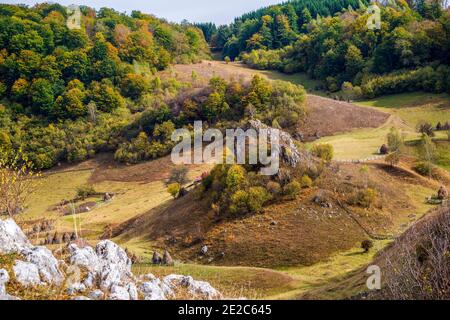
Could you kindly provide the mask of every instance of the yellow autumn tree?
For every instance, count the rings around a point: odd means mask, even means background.
[[[33,191],[35,186],[35,179],[39,174],[32,171],[33,165],[23,153],[21,149],[17,150],[1,148],[0,151],[0,214],[6,214],[12,217],[22,212],[25,208],[26,202]]]

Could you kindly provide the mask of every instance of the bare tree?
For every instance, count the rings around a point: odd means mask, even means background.
[[[33,178],[37,175],[32,170],[32,165],[19,149],[17,152],[2,149],[0,152],[0,214],[6,214],[12,217],[20,213],[24,210],[25,204],[27,200],[34,188],[35,182]]]

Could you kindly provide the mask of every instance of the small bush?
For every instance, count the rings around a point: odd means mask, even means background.
[[[366,208],[368,208],[375,202],[376,198],[376,192],[374,189],[370,188],[365,188],[367,189],[360,190],[352,197],[349,199],[349,203],[353,205],[357,205]]]
[[[187,176],[188,171],[187,167],[183,166],[179,167],[177,167],[173,169],[172,168],[168,182],[169,184],[173,183],[177,183],[181,185],[183,185],[188,181]]]
[[[425,176],[428,175],[432,174],[433,170],[432,166],[430,163],[426,162],[419,162],[414,166],[414,170],[418,173]]]
[[[301,185],[300,183],[296,181],[293,181],[289,183],[284,187],[284,195],[290,199],[295,199],[297,195],[299,195],[301,191]]]
[[[278,183],[274,181],[269,181],[267,185],[267,190],[271,195],[276,196],[282,193],[282,189],[279,183]]]
[[[390,166],[394,166],[398,164],[400,161],[400,152],[398,151],[396,151],[389,154],[385,157],[385,162],[387,162]]]
[[[334,150],[332,145],[330,144],[321,144],[313,146],[313,147],[311,151],[313,155],[321,159],[325,162],[330,162],[333,158],[334,154]]]
[[[248,202],[248,206],[249,212],[254,213],[260,212],[262,209],[264,204],[271,198],[268,192],[262,187],[251,187],[249,190]]]
[[[365,253],[369,252],[369,251],[373,246],[374,245],[372,241],[368,239],[367,239],[363,241],[362,240],[361,247],[363,249]]]
[[[231,202],[229,208],[230,213],[235,214],[245,214],[248,212],[247,205],[248,197],[248,193],[242,190],[237,190],[231,197]]]
[[[301,184],[302,188],[308,188],[312,187],[313,183],[312,179],[307,175],[303,175],[301,179]]]
[[[181,189],[181,185],[178,183],[170,183],[167,188],[167,192],[171,194],[171,196],[175,199],[177,198]]]
[[[231,197],[231,203],[229,207],[229,211],[234,214],[239,214],[256,213],[261,211],[265,203],[271,198],[268,192],[262,187],[251,187],[248,191],[240,190],[234,193]]]
[[[92,185],[90,185],[86,184],[86,185],[79,186],[77,189],[77,197],[79,198],[84,199],[92,195],[96,194],[96,191]]]

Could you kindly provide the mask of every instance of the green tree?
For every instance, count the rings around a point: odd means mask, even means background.
[[[330,162],[333,158],[334,154],[334,149],[332,145],[330,144],[318,144],[314,145],[311,151],[313,155],[321,159],[326,163]]]
[[[104,82],[100,83],[94,81],[91,85],[90,92],[90,97],[100,111],[111,112],[112,110],[124,107],[124,100],[120,93],[111,86]]]
[[[171,194],[171,196],[175,199],[177,198],[180,192],[181,188],[180,184],[178,183],[171,183],[173,184],[169,184],[167,188],[167,192]]]
[[[33,108],[36,112],[45,115],[52,114],[55,100],[53,85],[49,81],[45,79],[40,78],[34,80],[30,87],[29,96]]]
[[[394,152],[400,151],[401,147],[403,146],[404,140],[402,136],[400,131],[396,128],[392,126],[387,136],[387,143],[389,151]]]

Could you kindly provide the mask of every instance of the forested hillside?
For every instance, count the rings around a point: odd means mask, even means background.
[[[224,56],[228,56],[233,59],[238,56],[241,52],[256,49],[277,49],[283,47],[296,41],[299,34],[306,32],[307,25],[310,23],[313,17],[322,16],[329,16],[348,8],[359,8],[370,1],[364,0],[294,0],[279,5],[275,5],[259,9],[253,12],[247,13],[235,19],[235,22],[228,26],[221,26],[217,28],[214,25],[208,24],[199,25],[207,37],[211,42],[212,46],[223,49]]]
[[[367,21],[371,15],[368,11],[365,2],[350,3],[330,0],[321,2],[322,6],[330,8],[328,16],[318,9],[316,13],[308,7],[299,12],[302,1],[294,1],[283,5],[271,7],[245,15],[230,26],[218,29],[216,36],[218,46],[223,43],[223,55],[233,58],[240,57],[245,63],[254,68],[279,70],[286,73],[305,72],[311,77],[322,81],[326,90],[330,92],[342,91],[346,98],[370,97],[407,91],[424,90],[430,92],[450,92],[450,14],[443,1],[398,0],[378,3],[381,13],[381,29],[368,28]],[[224,33],[226,41],[222,40]]]
[[[88,7],[81,7],[80,26],[68,29],[67,22],[70,12],[59,4],[41,4],[33,7],[6,5],[0,5],[0,148],[22,149],[38,168],[48,168],[63,160],[76,161],[83,160],[99,150],[114,150],[119,142],[113,138],[132,119],[134,114],[155,105],[165,97],[175,93],[181,85],[175,81],[162,82],[155,72],[166,68],[173,63],[192,63],[209,57],[209,49],[201,31],[190,25],[171,24],[153,16],[134,11],[129,15],[119,13],[111,9],[103,8],[97,11]]]

